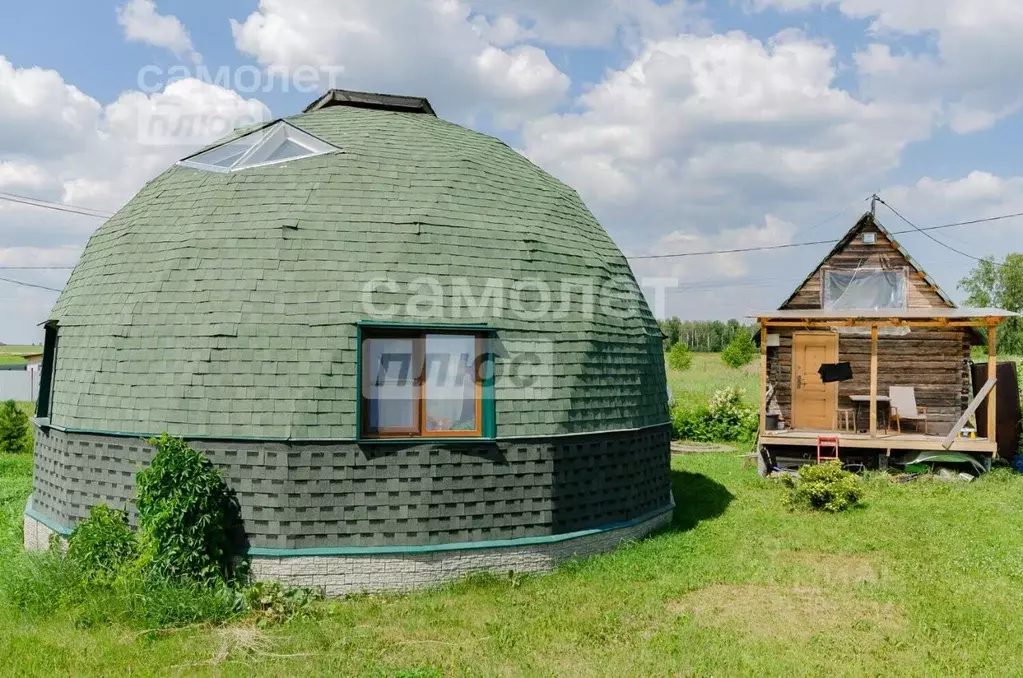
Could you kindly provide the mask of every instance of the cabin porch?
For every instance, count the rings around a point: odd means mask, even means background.
[[[816,447],[818,438],[822,436],[831,436],[838,437],[840,450],[875,450],[881,453],[896,451],[944,451],[994,455],[997,449],[997,443],[986,438],[973,438],[955,437],[947,449],[944,445],[944,436],[930,435],[915,432],[911,433],[881,432],[872,438],[869,433],[823,430],[789,430],[781,431],[762,431],[759,440],[761,446],[773,446]]]
[[[837,438],[841,458],[872,459],[882,467],[893,454],[920,452],[955,452],[973,455],[988,465],[997,454],[996,407],[989,407],[980,428],[993,434],[989,437],[977,437],[966,429],[981,403],[994,401],[997,380],[990,378],[973,398],[967,398],[968,368],[963,368],[964,354],[957,346],[954,334],[975,326],[987,328],[989,374],[995,374],[997,326],[1009,314],[995,309],[926,308],[858,311],[821,309],[782,310],[757,315],[761,331],[761,400],[759,446],[767,455],[814,461],[820,436]],[[901,430],[889,422],[889,387],[894,399],[896,386],[940,407],[931,407],[928,420],[901,421]],[[817,363],[834,363],[852,359],[857,382],[840,390],[837,383],[821,385],[815,371]],[[812,416],[793,417],[796,388],[811,389],[821,392]],[[796,361],[797,338],[820,346],[809,369]],[[784,393],[780,428],[775,426],[778,415],[768,415],[768,400],[776,384]],[[768,332],[780,333],[782,344],[768,364]],[[880,328],[903,328],[904,335],[891,335],[879,341]],[[854,338],[844,340],[845,349],[840,351],[839,334]],[[845,328],[863,328],[851,336]],[[888,349],[879,353],[879,342]],[[775,384],[769,384],[769,375],[774,376]]]

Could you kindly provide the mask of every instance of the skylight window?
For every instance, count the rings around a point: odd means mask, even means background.
[[[197,169],[218,172],[231,172],[311,157],[339,150],[338,148],[319,139],[283,121],[280,121],[269,126],[185,159],[179,164]]]

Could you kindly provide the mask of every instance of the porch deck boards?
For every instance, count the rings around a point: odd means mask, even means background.
[[[944,451],[942,436],[914,433],[878,432],[877,438],[871,438],[868,433],[841,431],[811,430],[787,430],[785,431],[761,431],[759,439],[761,445],[769,445],[817,446],[817,436],[839,436],[841,448],[889,450]],[[969,439],[965,438],[957,438],[948,451],[974,453],[995,454],[997,447],[996,443],[984,438]]]

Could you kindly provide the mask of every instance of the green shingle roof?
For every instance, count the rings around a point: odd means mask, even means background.
[[[225,174],[174,166],[154,180],[93,235],[50,317],[60,324],[51,423],[68,428],[98,431],[279,439],[350,439],[356,435],[356,322],[369,319],[361,302],[367,281],[387,277],[402,286],[391,321],[424,321],[406,313],[407,286],[425,275],[439,280],[446,293],[465,280],[478,296],[491,278],[511,289],[518,280],[539,278],[553,285],[557,309],[562,279],[630,282],[617,306],[633,309],[630,315],[596,305],[591,314],[580,292],[566,311],[531,320],[510,312],[473,318],[447,294],[436,321],[490,324],[508,352],[539,346],[553,378],[530,390],[499,384],[496,394],[499,438],[634,428],[661,423],[667,419],[660,333],[623,256],[573,191],[499,141],[429,115],[334,105],[287,119],[293,125],[343,149],[326,155]],[[381,306],[391,299],[384,293],[373,298]]]

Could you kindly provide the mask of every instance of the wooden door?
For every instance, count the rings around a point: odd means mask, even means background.
[[[831,430],[834,425],[834,417],[837,401],[837,383],[823,384],[818,371],[821,365],[827,363],[835,363],[838,359],[838,334],[804,333],[795,333],[793,339],[792,427],[799,429],[810,429]]]

